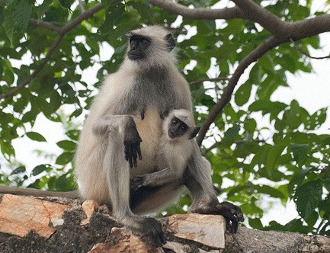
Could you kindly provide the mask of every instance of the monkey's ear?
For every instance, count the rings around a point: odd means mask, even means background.
[[[193,139],[197,134],[199,131],[201,127],[198,126],[196,127],[195,128],[191,134],[189,139]]]
[[[176,44],[174,39],[172,35],[173,34],[167,34],[165,37],[165,42],[166,40],[169,51],[172,51],[174,48]]]

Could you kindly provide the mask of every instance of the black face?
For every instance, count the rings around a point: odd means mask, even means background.
[[[167,43],[168,51],[172,51],[174,48],[176,44],[174,39],[172,35],[171,34],[167,34],[165,37],[165,39]]]
[[[172,139],[183,135],[188,131],[189,127],[182,121],[176,117],[174,117],[171,121],[169,126],[168,133],[169,137]]]
[[[130,49],[128,52],[128,58],[131,60],[140,60],[145,58],[146,56],[146,51],[149,46],[150,46],[151,42],[151,38],[150,38],[146,36],[142,36],[137,34],[129,34],[129,37]]]

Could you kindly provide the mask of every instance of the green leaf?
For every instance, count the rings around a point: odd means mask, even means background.
[[[307,221],[310,217],[313,212],[318,206],[322,199],[322,181],[320,180],[313,180],[315,181],[310,181],[298,187],[295,194],[294,199],[297,206],[297,210],[298,212],[305,221]]]
[[[59,0],[59,1],[64,8],[70,9],[70,8],[74,1],[72,0]]]
[[[49,7],[49,5],[54,1],[52,0],[44,0],[41,5],[37,6],[36,9],[37,14],[39,18],[43,16]]]
[[[252,86],[249,82],[246,83],[241,85],[238,89],[235,94],[235,102],[238,106],[242,106],[247,103],[250,97]]]
[[[66,140],[61,141],[57,142],[57,145],[61,148],[65,150],[72,151],[74,151],[76,148],[76,143],[72,141]]]
[[[279,190],[274,188],[267,185],[256,185],[255,187],[258,191],[258,192],[262,193],[267,194],[272,197],[277,198],[284,199],[286,198],[284,194]]]
[[[26,133],[27,137],[28,137],[32,140],[40,142],[47,142],[47,140],[40,134],[36,132],[28,132]]]
[[[22,173],[26,172],[26,167],[24,166],[20,166],[18,167],[11,172],[10,175],[13,175]]]
[[[70,130],[65,133],[69,138],[73,140],[78,141],[80,133],[80,131],[78,130]]]
[[[66,152],[64,153],[63,153],[57,158],[55,163],[59,165],[65,165],[73,161],[74,153],[72,152]]]
[[[9,4],[5,11],[4,27],[8,38],[13,43],[14,38],[15,34],[18,38],[19,37],[18,33],[23,34],[23,32],[26,28],[28,24],[30,17],[32,13],[32,3],[34,2],[27,0],[14,0],[13,2]]]
[[[230,128],[225,132],[224,137],[222,141],[225,143],[229,144],[233,142],[239,135],[238,134],[240,130],[240,126],[237,124],[234,125],[234,126]]]
[[[277,145],[275,146],[271,146],[268,151],[266,160],[265,165],[267,171],[269,176],[271,176],[274,168],[275,166],[276,168],[277,162],[282,153],[286,147],[287,146],[281,145]]]
[[[39,165],[35,167],[32,171],[32,176],[36,176],[45,171],[49,168],[51,167],[49,165],[41,164],[43,165]]]
[[[309,145],[307,144],[293,144],[295,143],[291,144],[291,148],[293,153],[294,160],[298,163],[304,162],[307,157],[308,153],[308,149]]]

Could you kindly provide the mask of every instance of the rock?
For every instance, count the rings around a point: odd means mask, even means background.
[[[226,221],[222,216],[216,215],[189,214],[179,214],[177,215],[173,215],[168,218],[169,229],[174,233],[174,236],[181,238],[197,242],[212,248],[216,248],[221,249],[225,248],[225,239]]]
[[[177,242],[173,242],[169,241],[163,246],[163,248],[168,249],[176,253],[183,253],[192,252],[191,247],[190,249],[189,245],[185,245]]]
[[[64,224],[63,216],[64,210],[70,207],[69,205],[61,204],[37,199],[33,197],[12,195],[10,194],[4,194],[0,203],[0,232],[15,235],[22,237],[26,236],[32,229],[38,234],[44,237],[49,238],[54,232],[54,227]]]
[[[90,219],[95,210],[95,209],[99,208],[99,206],[95,201],[91,200],[87,200],[83,202],[82,207],[82,208],[85,213],[87,217],[86,219],[82,220],[80,224],[83,225],[85,225],[89,223],[90,221]]]

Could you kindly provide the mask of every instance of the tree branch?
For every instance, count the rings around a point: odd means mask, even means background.
[[[330,54],[329,54],[326,56],[322,56],[318,57],[310,55],[310,54],[305,51],[300,47],[296,45],[295,45],[293,40],[291,40],[292,44],[293,47],[302,54],[308,57],[309,58],[317,60],[329,59],[330,58]]]
[[[49,59],[50,59],[52,54],[55,50],[62,40],[64,36],[64,34],[60,34],[56,39],[55,41],[50,47],[45,57],[45,58],[42,59],[39,65],[35,70],[26,80],[16,87],[9,92],[0,96],[0,100],[11,97],[28,85],[42,70],[47,63]]]
[[[208,78],[194,81],[190,82],[190,85],[193,85],[202,83],[206,81],[215,82],[223,81],[227,81],[231,79],[227,77],[218,77],[216,78]]]
[[[240,18],[250,20],[259,24],[270,32],[271,32],[273,36],[254,50],[241,61],[232,77],[230,78],[222,96],[210,112],[199,133],[197,140],[199,146],[205,137],[207,131],[218,115],[229,102],[239,79],[249,65],[257,60],[268,51],[281,44],[293,40],[293,41],[298,40],[325,32],[330,31],[330,14],[323,15],[308,19],[291,23],[283,21],[278,17],[260,6],[251,0],[232,0],[236,5],[237,7],[220,9],[190,8],[184,6],[173,2],[169,0],[150,0],[149,2],[154,5],[164,9],[175,14],[180,15],[186,18],[195,19],[227,19]],[[198,84],[200,81],[196,81]]]
[[[47,22],[39,20],[34,19],[30,19],[29,22],[30,25],[32,25],[48,29],[55,31],[59,33],[60,33],[62,28],[49,22]]]
[[[227,86],[224,88],[222,96],[216,104],[209,113],[208,117],[205,121],[200,130],[198,135],[197,140],[198,145],[202,145],[201,144],[206,134],[206,133],[210,126],[215,120],[219,114],[223,109],[229,102],[240,77],[244,72],[247,67],[252,63],[256,61],[268,51],[282,43],[280,41],[274,37],[272,37],[247,55],[239,64],[234,73],[230,79]]]
[[[235,7],[232,8],[216,9],[196,8],[192,9],[177,3],[175,3],[169,0],[150,0],[149,2],[153,5],[157,6],[174,14],[183,16],[183,17],[191,19],[204,19],[208,20],[221,19],[225,19],[244,18],[244,14],[239,8]]]
[[[250,0],[232,0],[240,9],[244,14],[245,18],[257,23],[258,23],[263,27],[272,33],[274,36],[279,37],[284,33],[285,33],[284,26],[285,26],[285,22],[272,13],[261,7],[261,6]]]

